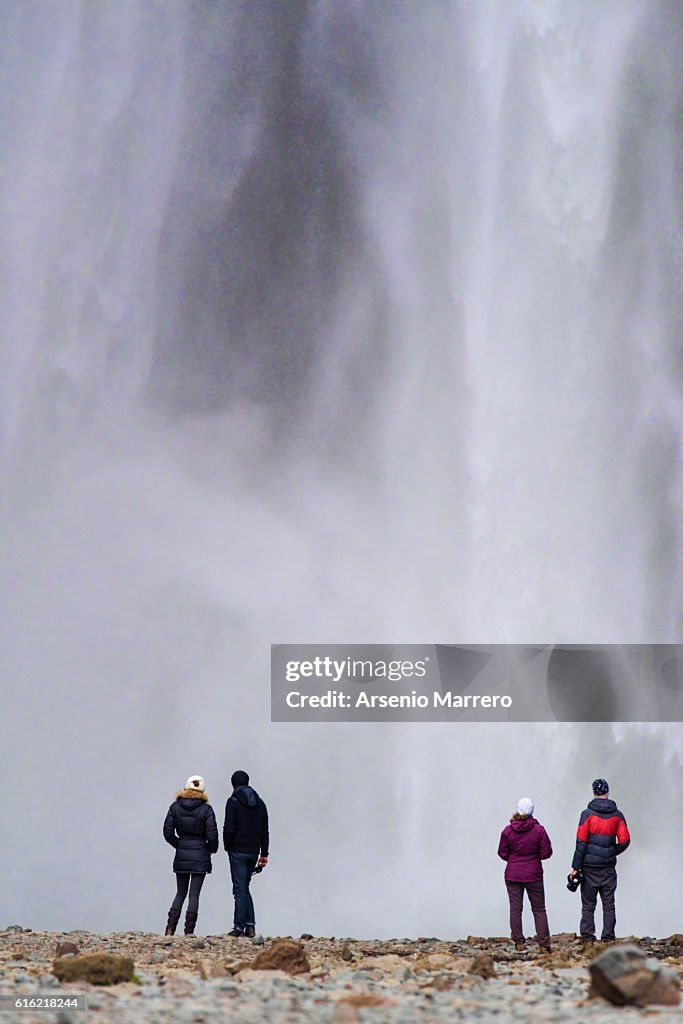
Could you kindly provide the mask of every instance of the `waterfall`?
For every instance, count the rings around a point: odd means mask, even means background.
[[[25,782],[32,815],[6,843],[13,913],[32,914],[34,927],[157,927],[171,864],[159,839],[164,803],[189,771],[201,770],[218,813],[230,771],[245,766],[275,809],[274,843],[295,882],[295,900],[274,871],[258,882],[276,931],[294,927],[361,933],[502,930],[495,857],[486,864],[484,890],[447,902],[457,879],[481,863],[480,851],[458,846],[474,766],[482,799],[478,835],[490,846],[522,791],[530,791],[566,851],[592,776],[627,770],[623,752],[635,747],[650,759],[630,817],[649,823],[680,766],[680,726],[615,731],[610,727],[369,727],[269,725],[268,664],[270,642],[677,642],[681,626],[681,142],[683,14],[666,1],[608,0],[598,5],[542,0],[357,4],[349,0],[94,4],[32,0],[0,9],[0,535],[3,752]],[[633,931],[675,930],[663,888],[648,894],[654,925],[636,893],[625,897]],[[80,840],[66,834],[48,848],[30,840],[38,824],[61,836],[60,801],[76,794],[88,803]],[[450,864],[400,902],[406,877],[438,844]],[[671,864],[681,831],[671,814],[662,834],[662,857]],[[382,886],[358,877],[357,859],[386,864]],[[217,898],[204,919],[220,931],[225,909]],[[86,892],[112,890],[111,903],[93,909]],[[550,923],[573,928],[571,900]],[[586,764],[581,738],[590,734],[599,757]],[[52,900],[52,873],[74,870]],[[629,792],[614,791],[629,815]]]

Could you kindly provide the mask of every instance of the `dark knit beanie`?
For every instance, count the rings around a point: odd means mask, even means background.
[[[233,773],[231,777],[231,783],[234,788],[245,786],[249,784],[249,776],[245,771],[238,770]]]
[[[609,784],[605,779],[599,778],[594,780],[592,784],[592,788],[594,796],[602,796],[606,795],[609,791]]]

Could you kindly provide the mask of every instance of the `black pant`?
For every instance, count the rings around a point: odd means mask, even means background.
[[[615,867],[595,868],[584,868],[581,886],[582,912],[580,930],[581,937],[585,939],[595,939],[595,930],[594,915],[597,903],[598,893],[601,897],[603,914],[602,941],[613,941],[615,937],[616,914],[615,907],[615,893],[617,885],[617,875]]]
[[[177,892],[170,910],[175,913],[176,921],[180,916],[189,887],[189,898],[186,919],[186,925],[196,923],[198,912],[199,898],[202,886],[206,877],[204,873],[194,873],[176,872]]]

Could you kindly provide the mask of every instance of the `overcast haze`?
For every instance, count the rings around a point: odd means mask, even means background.
[[[659,935],[680,931],[681,773],[681,725],[272,725],[269,720],[270,642],[675,643],[682,638],[681,196],[683,8],[665,1],[356,3],[349,0],[106,4],[9,0],[0,7],[0,559],[1,755],[5,794],[1,923],[53,929],[162,930],[173,892],[172,853],[160,834],[168,803],[190,772],[202,772],[220,823],[230,772],[246,768],[271,811],[272,861],[253,886],[262,931],[367,936],[506,934],[508,913],[497,841],[520,796],[531,795],[557,850],[547,869],[550,924],[554,932],[577,927],[579,900],[564,889],[578,819],[596,775],[607,777],[634,837],[619,867],[618,932]],[[221,852],[201,897],[199,932],[225,932],[232,921],[226,858]]]

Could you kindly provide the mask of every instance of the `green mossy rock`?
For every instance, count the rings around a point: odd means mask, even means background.
[[[84,980],[95,985],[111,985],[119,983],[132,981],[134,977],[134,961],[130,958],[102,952],[104,953],[92,953],[56,959],[53,963],[53,972],[60,982],[70,982],[78,980]]]

